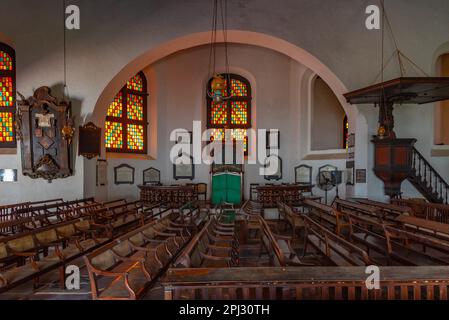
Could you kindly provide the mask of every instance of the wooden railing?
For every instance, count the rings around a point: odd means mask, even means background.
[[[432,166],[416,148],[413,148],[412,153],[412,168],[413,174],[409,179],[411,183],[415,185],[417,188],[429,201],[448,204],[449,196],[449,185],[439,174]]]
[[[379,289],[368,289],[366,285],[367,274],[365,267],[312,267],[290,268],[246,268],[212,269],[169,269],[166,275],[161,282],[164,288],[164,296],[166,300],[216,300],[220,299],[229,300],[250,300],[254,299],[267,300],[388,300],[448,300],[449,274],[449,267],[427,267],[380,267],[380,274]]]

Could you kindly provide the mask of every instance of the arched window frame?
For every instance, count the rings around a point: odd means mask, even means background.
[[[114,101],[121,93],[122,97],[122,109],[121,116],[119,117],[108,115],[106,117],[106,122],[122,123],[122,134],[123,148],[113,148],[107,146],[107,141],[105,141],[106,145],[106,151],[109,152],[120,153],[143,154],[147,154],[147,147],[148,143],[147,138],[148,127],[147,110],[147,101],[148,97],[147,86],[147,81],[143,72],[138,73],[142,80],[142,91],[135,90],[128,88],[128,84],[132,77],[115,96]],[[142,150],[130,148],[128,138],[128,125],[143,125],[143,148]],[[134,95],[142,97],[143,120],[129,119],[128,114],[128,95]],[[106,124],[105,127],[105,138],[108,133]]]
[[[0,53],[2,58],[3,56],[2,52],[6,53],[10,57],[12,66],[11,70],[5,70],[0,68],[0,90],[4,91],[0,97],[0,113],[4,113],[8,114],[8,126],[7,126],[4,126],[4,119],[2,116],[2,124],[0,124],[0,130],[4,132],[8,132],[10,137],[12,141],[0,141],[0,148],[16,148],[17,144],[16,137],[15,123],[16,107],[16,67],[15,50],[11,47],[3,43],[0,43]],[[7,87],[4,86],[7,81],[2,81],[8,78],[11,80],[10,85],[11,90],[3,89]],[[2,101],[3,96],[7,91],[7,96],[5,97],[9,99],[8,105]],[[6,131],[7,128],[11,129],[8,131]]]
[[[213,123],[212,118],[212,99],[207,93],[210,92],[211,85],[212,79],[208,81],[206,90],[207,111],[207,129],[239,129],[246,130],[252,127],[251,121],[252,97],[252,92],[250,82],[245,78],[239,75],[230,73],[231,74],[222,74],[225,79],[236,80],[242,82],[246,87],[246,96],[233,96],[229,99],[225,101],[226,107],[227,116],[227,120],[225,124],[219,124]],[[232,108],[233,102],[247,102],[247,110],[246,108],[247,115],[246,124],[232,124]],[[244,153],[247,157],[249,148],[248,140],[248,136],[246,133],[245,138],[246,149]],[[226,86],[227,93],[226,94],[227,97],[231,96],[231,86]]]

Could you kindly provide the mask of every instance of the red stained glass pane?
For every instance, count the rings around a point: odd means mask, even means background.
[[[115,149],[122,149],[123,147],[123,129],[122,124],[123,123],[106,121],[105,126],[105,140],[106,148]]]

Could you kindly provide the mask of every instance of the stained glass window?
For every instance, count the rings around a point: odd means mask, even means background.
[[[128,144],[128,148],[132,150],[144,150],[144,130],[142,125],[140,125],[128,124],[128,131],[127,129],[128,135],[127,140]]]
[[[117,149],[122,149],[123,147],[123,128],[122,124],[123,123],[106,121],[105,126],[105,138],[106,148]]]
[[[141,71],[135,76],[126,83],[126,84],[116,96],[113,102],[109,105],[105,125],[105,140],[106,150],[110,152],[137,153],[146,153],[147,116],[146,111],[147,96],[146,89],[146,79]]]
[[[128,119],[135,120],[143,120],[143,109],[144,97],[140,95],[132,94],[128,94],[127,99],[127,105]]]
[[[5,44],[0,43],[0,148],[12,148],[16,147],[15,130],[15,111],[16,113],[15,105],[16,101],[15,97],[16,93],[15,74],[15,53],[13,49]]]
[[[122,117],[123,107],[123,96],[122,92],[119,92],[114,99],[114,100],[110,105],[108,108],[107,115],[107,116],[116,117]]]
[[[0,51],[0,70],[10,71],[13,70],[13,61],[11,57],[8,53],[4,51]]]
[[[133,90],[134,91],[143,92],[144,88],[144,81],[142,75],[139,73],[128,81],[127,84],[127,89]]]
[[[226,90],[223,95],[227,98],[223,103],[219,104],[215,102],[207,95],[208,117],[207,127],[213,129],[211,140],[224,140],[224,128],[232,129],[232,135],[233,139],[243,141],[245,154],[248,152],[248,144],[247,129],[251,127],[251,119],[250,115],[251,107],[251,88],[248,80],[238,75],[232,74],[224,74]],[[210,81],[207,90],[210,91]],[[229,82],[231,85],[227,86]]]

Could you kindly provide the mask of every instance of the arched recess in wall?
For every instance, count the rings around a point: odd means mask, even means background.
[[[348,129],[348,118],[346,113],[338,98],[326,82],[321,77],[317,76],[312,83],[311,127],[311,151],[333,150],[346,148],[346,144]]]
[[[264,34],[255,32],[236,30],[228,30],[227,35],[227,41],[231,43],[252,45],[270,49],[281,53],[300,63],[310,69],[324,80],[334,93],[348,116],[350,124],[352,119],[356,119],[358,113],[356,108],[347,104],[343,96],[348,91],[346,87],[338,77],[326,66],[314,56],[305,50],[279,38]],[[155,62],[167,56],[182,50],[203,45],[210,44],[210,32],[201,32],[180,37],[164,43],[146,52],[129,63],[108,83],[98,99],[95,106],[94,111],[90,120],[101,126],[105,114],[108,106],[116,94],[127,80],[141,70]],[[218,35],[217,41],[223,41],[222,35]]]

